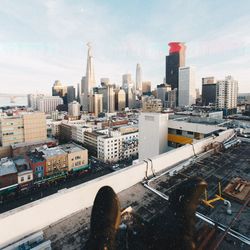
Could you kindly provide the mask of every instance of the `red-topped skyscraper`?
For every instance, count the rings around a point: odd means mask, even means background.
[[[171,85],[172,89],[178,88],[177,89],[177,98],[178,96],[178,92],[179,72],[179,67],[181,67],[185,66],[185,55],[186,47],[184,43],[180,42],[170,42],[168,45],[170,46],[169,53],[168,57],[167,55],[166,58],[166,72],[165,79],[166,83]],[[177,104],[178,106],[178,102],[177,100]]]

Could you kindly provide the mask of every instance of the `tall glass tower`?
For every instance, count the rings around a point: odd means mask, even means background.
[[[176,88],[178,93],[179,85],[179,68],[185,66],[185,56],[186,46],[181,42],[170,42],[168,45],[170,46],[169,53],[168,57],[167,55],[166,58],[166,63],[165,74],[166,72],[165,79],[166,83],[171,85],[172,90]],[[177,92],[177,96],[178,98],[178,94]]]

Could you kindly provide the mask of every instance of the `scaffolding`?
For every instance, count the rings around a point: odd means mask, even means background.
[[[214,208],[214,205],[211,204],[213,203],[220,200],[222,201],[226,200],[222,197],[221,188],[221,184],[219,181],[218,186],[218,188],[219,194],[216,194],[214,198],[210,199],[208,199],[208,193],[206,188],[205,191],[205,199],[202,200],[203,203],[208,206],[212,208]]]

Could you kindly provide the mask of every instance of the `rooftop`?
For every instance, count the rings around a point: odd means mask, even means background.
[[[12,149],[22,148],[27,146],[31,146],[39,144],[55,143],[57,143],[57,140],[49,138],[45,139],[47,140],[41,140],[37,141],[29,142],[16,143],[11,145]]]
[[[63,144],[59,146],[60,148],[61,149],[66,152],[69,153],[79,152],[83,150],[87,150],[85,148],[78,145],[71,143],[67,143],[69,144]]]
[[[169,128],[185,130],[186,131],[190,131],[205,134],[210,134],[217,131],[221,130],[225,130],[227,128],[220,127],[216,125],[210,125],[202,123],[197,123],[186,121],[173,120],[169,120],[168,122],[168,126]]]
[[[41,162],[45,160],[42,154],[42,152],[32,151],[27,154],[27,155],[31,162],[34,163]]]
[[[119,249],[146,249],[145,243],[147,237],[153,238],[163,236],[167,229],[164,226],[168,219],[167,216],[168,202],[153,192],[145,188],[140,182],[118,194],[122,209],[132,206],[132,213],[123,216],[122,220],[127,226],[129,232],[125,233],[120,230],[118,237]],[[249,165],[250,143],[244,142],[239,146],[231,148],[223,152],[212,153],[205,158],[201,158],[181,171],[177,174],[173,176],[163,174],[151,182],[150,186],[166,196],[170,195],[177,185],[186,179],[191,176],[201,176],[207,181],[209,198],[213,198],[218,192],[218,180],[220,180],[223,188],[228,184],[233,177],[240,176],[249,181],[250,177]],[[52,240],[52,249],[79,249],[83,247],[88,237],[91,208],[86,208],[44,229],[45,239]],[[202,204],[197,208],[199,212],[228,227],[243,204],[227,197],[231,203],[232,215],[226,213],[227,208],[222,201],[218,201],[214,204],[215,208],[213,209]],[[250,217],[250,207],[246,207],[232,228],[245,236],[249,237],[250,233],[249,223]],[[227,235],[221,245],[221,249],[247,249],[248,246],[231,236]],[[207,226],[204,221],[197,219],[196,227],[198,231],[204,233]],[[212,239],[206,244],[215,244],[222,236],[221,231],[216,231]],[[150,231],[150,235],[147,235],[146,227]]]
[[[31,169],[28,163],[25,158],[21,157],[16,157],[18,158],[14,158],[13,160],[16,166],[18,172],[21,172],[26,171]]]
[[[43,157],[46,158],[48,158],[59,155],[64,155],[66,154],[65,151],[64,151],[60,148],[59,147],[55,147],[51,148],[42,147],[37,149],[39,150],[37,151],[41,151],[43,153]]]
[[[7,158],[2,158],[0,161],[0,176],[2,176],[10,174],[17,173],[17,170],[15,165],[13,161]]]

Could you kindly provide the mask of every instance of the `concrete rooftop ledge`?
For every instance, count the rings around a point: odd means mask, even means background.
[[[111,186],[117,194],[118,193],[140,182],[144,179],[147,165],[144,161],[140,163],[106,175],[66,190],[62,190],[56,194],[46,197],[42,199],[4,213],[0,215],[0,248],[1,248],[25,236],[40,230],[51,224],[83,209],[92,206],[96,194],[100,187],[107,185]],[[215,142],[221,142],[229,138],[234,132],[232,129],[221,132],[218,137],[211,137],[201,140],[193,145],[186,145],[182,147],[152,158],[150,162],[148,163],[153,165],[148,167],[148,175],[152,175],[151,166],[156,174],[166,169],[170,168],[178,163],[203,152],[206,145]]]

